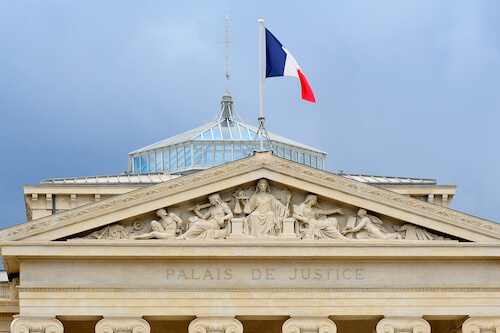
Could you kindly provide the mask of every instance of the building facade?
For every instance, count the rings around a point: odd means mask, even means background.
[[[434,180],[328,173],[319,165],[300,160],[300,151],[324,158],[320,151],[271,136],[271,146],[283,147],[283,155],[272,151],[257,152],[248,157],[234,152],[249,142],[240,132],[246,125],[235,119],[222,98],[220,117],[214,123],[186,135],[138,150],[130,154],[130,174],[46,180],[24,188],[28,222],[0,230],[0,245],[6,277],[0,287],[0,331],[18,333],[69,333],[92,332],[100,333],[241,332],[332,333],[371,332],[500,333],[500,224],[448,209],[455,192],[455,186],[439,186]],[[196,140],[213,147],[212,156],[215,162],[217,145],[231,147],[227,162],[221,149],[221,164],[196,164]],[[224,122],[230,128],[234,123],[237,130],[224,142]],[[218,140],[213,128],[221,132]],[[179,163],[181,145],[183,162]],[[298,158],[293,158],[293,146]],[[165,150],[169,159],[165,165]],[[207,127],[210,133],[205,142]]]

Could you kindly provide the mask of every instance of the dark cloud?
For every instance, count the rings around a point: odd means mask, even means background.
[[[246,3],[224,1],[215,3],[154,1],[145,3],[120,1],[68,3],[56,2],[2,1],[0,5],[0,40],[2,44],[0,67],[0,144],[3,152],[0,182],[3,219],[1,228],[25,221],[21,184],[35,184],[45,178],[121,173],[126,170],[128,152],[197,126],[215,115],[224,91],[224,46],[216,43],[225,39],[224,14],[229,11],[230,39],[238,42],[230,47],[230,88],[239,114],[256,124],[259,104],[258,19],[262,17],[269,28],[291,52],[300,64],[315,92],[318,103],[314,105],[300,100],[299,83],[291,78],[266,80],[264,93],[266,122],[268,130],[328,152],[326,170],[356,173],[437,178],[439,183],[459,185],[451,208],[499,222],[500,216],[494,206],[500,181],[497,176],[499,133],[500,24],[495,16],[500,10],[498,2],[432,1],[412,1],[303,2],[273,3],[261,1]]]

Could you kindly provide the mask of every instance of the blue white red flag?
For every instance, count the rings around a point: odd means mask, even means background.
[[[315,98],[312,90],[298,64],[290,53],[274,36],[266,27],[266,78],[268,77],[287,76],[299,78],[301,83],[302,99],[315,103]]]

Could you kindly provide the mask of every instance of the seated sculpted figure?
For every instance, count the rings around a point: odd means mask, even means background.
[[[224,227],[233,216],[233,214],[228,205],[223,201],[218,193],[214,193],[208,197],[210,205],[211,205],[205,213],[201,213],[198,205],[194,208],[194,212],[197,216],[192,221],[191,227],[182,235],[176,238],[179,239],[208,239],[221,238],[222,236],[220,229]]]
[[[250,197],[244,208],[244,213],[248,215],[247,220],[250,231],[250,235],[259,237],[266,236],[275,236],[280,232],[282,219],[288,216],[288,208],[282,203],[271,193],[267,179],[260,179],[257,183],[255,194]],[[286,199],[289,200],[290,196]]]
[[[173,239],[180,230],[180,227],[183,223],[182,219],[173,213],[169,213],[164,209],[159,209],[156,213],[157,216],[160,217],[160,221],[152,220],[151,225],[152,231],[149,233],[131,237],[133,239],[149,239],[153,238],[162,239]]]
[[[297,221],[304,223],[307,227],[303,234],[302,238],[311,240],[318,239],[348,239],[339,232],[337,219],[333,217],[328,217],[328,215],[338,214],[343,215],[344,213],[342,209],[326,210],[321,209],[317,201],[317,196],[313,194],[308,194],[305,199],[304,202],[299,205],[294,205],[293,216]]]
[[[353,227],[347,226],[342,232],[343,235],[353,233],[355,239],[378,239],[382,240],[395,239],[400,239],[403,237],[398,233],[390,233],[384,228],[383,223],[380,219],[372,215],[368,215],[366,209],[359,209],[358,214],[356,220],[356,225]]]

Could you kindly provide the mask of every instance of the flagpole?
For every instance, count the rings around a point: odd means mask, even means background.
[[[263,60],[263,49],[262,44],[263,46],[262,38],[263,32],[264,22],[263,18],[258,20],[259,24],[259,30],[260,52],[260,114],[259,123],[263,122],[264,119],[263,114]],[[263,151],[263,133],[260,133],[260,151]],[[259,125],[262,126],[262,124]]]

